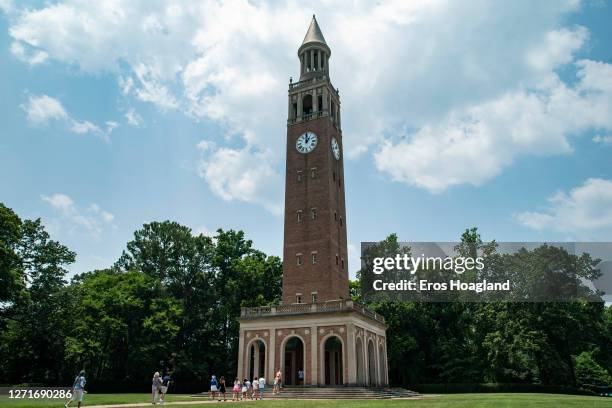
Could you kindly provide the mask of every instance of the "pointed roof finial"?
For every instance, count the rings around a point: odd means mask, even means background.
[[[319,26],[316,19],[315,14],[313,14],[313,17],[305,37],[302,45],[309,43],[315,42],[320,43],[327,45],[325,39]]]

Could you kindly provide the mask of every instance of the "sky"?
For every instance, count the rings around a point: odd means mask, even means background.
[[[379,240],[394,232],[404,241],[456,241],[465,228],[477,226],[484,240],[513,241],[612,241],[612,3],[574,0],[493,2],[481,1],[298,2],[222,1],[0,1],[0,200],[23,218],[41,218],[53,237],[77,252],[77,261],[69,268],[72,274],[113,265],[137,228],[150,221],[174,220],[190,227],[196,233],[213,234],[217,228],[243,230],[257,248],[274,255],[282,255],[284,167],[288,82],[299,75],[298,50],[314,12],[331,50],[330,78],[341,93],[350,274],[359,269],[360,242]]]

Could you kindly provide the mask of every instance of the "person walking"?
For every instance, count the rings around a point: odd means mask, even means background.
[[[249,381],[245,378],[246,379],[243,379],[241,391],[242,393],[242,400],[246,400],[249,386],[250,385],[246,383]]]
[[[239,401],[239,398],[241,390],[241,385],[240,380],[236,377],[232,391],[233,391],[232,401]]]
[[[210,396],[213,400],[216,397],[218,389],[218,383],[217,379],[215,375],[212,375],[210,383]]]
[[[279,369],[276,374],[274,380],[274,389],[273,393],[275,394],[279,394],[281,389],[282,373],[280,369]]]
[[[160,376],[159,372],[155,372],[152,381],[152,404],[155,405],[159,402],[160,395],[162,384],[162,380]]]
[[[253,396],[252,400],[253,399],[255,400],[259,399],[259,382],[257,378],[258,377],[255,377],[252,382]]]
[[[260,400],[263,400],[264,393],[266,382],[264,376],[260,377],[258,381],[259,385],[259,390]]]
[[[298,371],[298,385],[304,385],[304,372],[302,368],[301,367]]]
[[[68,408],[72,402],[77,401],[77,407],[80,408],[82,403],[85,391],[84,389],[86,384],[85,371],[81,370],[77,375],[73,383],[72,390],[72,395],[69,401],[66,401],[65,408]]]
[[[221,376],[219,382],[219,397],[218,401],[221,401],[221,397],[223,397],[223,400],[226,401],[226,385],[224,376]]]
[[[161,404],[164,404],[165,402],[166,395],[168,391],[169,385],[171,381],[171,379],[169,373],[166,373],[162,378],[161,397]]]

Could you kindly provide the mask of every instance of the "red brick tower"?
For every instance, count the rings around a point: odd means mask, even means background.
[[[285,304],[347,299],[349,295],[348,280],[346,219],[343,170],[342,137],[340,117],[340,104],[338,92],[332,85],[329,75],[329,60],[331,53],[314,16],[304,40],[298,51],[300,62],[300,81],[289,85],[288,104],[284,240],[283,269],[283,300]]]

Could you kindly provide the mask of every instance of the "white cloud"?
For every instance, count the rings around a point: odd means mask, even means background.
[[[270,165],[270,151],[260,151],[247,148],[239,149],[221,148],[211,152],[200,161],[199,168],[199,173],[207,182],[214,193],[226,201],[236,200],[251,203],[260,204],[274,214],[280,215],[283,207],[282,203],[281,188],[282,181],[279,175]]]
[[[588,37],[588,30],[583,27],[576,27],[571,29],[552,30],[546,34],[544,42],[540,44],[534,49],[527,54],[527,60],[530,65],[539,70],[547,73],[559,66],[569,63],[573,60],[573,54],[583,46]]]
[[[196,236],[203,235],[209,237],[213,237],[215,234],[215,232],[210,230],[205,226],[199,226],[193,230],[193,235]]]
[[[114,121],[105,121],[106,128],[104,131],[98,126],[87,120],[77,120],[70,115],[59,100],[44,94],[39,96],[34,95],[30,95],[26,104],[20,106],[26,113],[28,121],[32,124],[39,126],[46,125],[51,121],[61,121],[66,125],[69,131],[78,134],[85,134],[92,133],[106,139],[119,124]]]
[[[406,139],[386,141],[374,156],[377,169],[390,175],[393,180],[425,188],[432,192],[440,192],[452,186],[466,183],[478,186],[494,177],[521,155],[547,155],[571,153],[571,137],[591,128],[612,129],[612,91],[592,77],[601,75],[602,68],[607,69],[604,63],[593,64],[589,61],[578,61],[577,66],[578,81],[574,87],[569,87],[553,73],[540,85],[531,89],[508,93],[490,101],[463,109],[453,111],[438,123],[424,126]]]
[[[13,42],[11,45],[11,53],[19,59],[27,63],[32,66],[40,64],[46,61],[49,56],[47,52],[40,50],[33,49],[19,42]]]
[[[592,138],[593,142],[598,143],[609,145],[612,145],[612,135],[597,135]]]
[[[317,10],[318,19],[332,52],[330,77],[341,90],[346,157],[350,158],[372,152],[380,170],[396,180],[437,192],[461,183],[480,185],[510,165],[519,154],[545,155],[571,153],[571,135],[588,127],[587,121],[609,108],[610,64],[585,60],[576,64],[580,86],[564,84],[553,72],[575,62],[575,54],[587,44],[590,32],[584,27],[567,27],[567,15],[582,7],[579,1],[490,4],[477,1],[451,2],[441,0],[340,3],[324,1],[314,3],[307,9],[296,3],[234,1],[230,2],[206,1],[191,3],[170,0],[156,3],[132,1],[88,2],[70,0],[20,11],[8,30],[14,42],[25,50],[20,58],[35,62],[34,52],[46,52],[46,58],[77,66],[86,73],[110,72],[117,75],[119,88],[126,96],[157,105],[162,111],[179,109],[194,119],[214,121],[224,132],[210,158],[235,160],[229,151],[240,155],[266,151],[266,169],[279,178],[282,170],[285,99],[288,77],[298,72],[297,50],[310,20],[310,9]],[[205,177],[212,191],[226,199],[242,195],[228,183],[244,181],[242,177],[227,178],[223,184]],[[254,161],[241,165],[244,171],[261,171],[261,163]],[[263,190],[246,194],[251,202],[262,203]],[[560,116],[577,108],[587,119]],[[234,146],[236,137],[247,147],[238,150],[221,145]],[[391,136],[403,130],[409,139],[401,140]],[[443,166],[434,166],[432,157],[446,160]],[[408,158],[415,169],[405,168]],[[482,171],[470,171],[476,166],[483,166]],[[253,183],[254,188],[264,188],[262,183]],[[561,117],[562,124],[551,123]]]
[[[14,6],[13,1],[11,0],[0,0],[0,10],[2,10],[5,14],[9,14],[13,10]]]
[[[103,210],[95,203],[90,205],[84,210],[79,209],[71,198],[65,194],[57,193],[50,196],[45,195],[41,195],[41,200],[49,204],[61,216],[61,222],[56,227],[60,229],[65,228],[71,233],[84,231],[94,238],[99,238],[105,227],[111,225],[115,215]]]
[[[549,203],[548,209],[543,212],[523,212],[516,215],[516,219],[523,225],[536,230],[550,230],[574,234],[579,237],[584,237],[589,240],[598,237],[609,238],[612,228],[612,180],[592,178],[586,180],[583,184],[573,189],[569,193],[559,192],[548,199]]]
[[[143,120],[141,116],[132,108],[133,109],[129,109],[125,114],[125,117],[128,123],[129,124],[133,126],[139,127],[143,124]]]
[[[27,118],[30,123],[37,125],[42,125],[47,124],[50,120],[67,119],[68,115],[60,102],[56,99],[45,95],[39,96],[29,96],[28,103],[21,106],[27,114]]]

